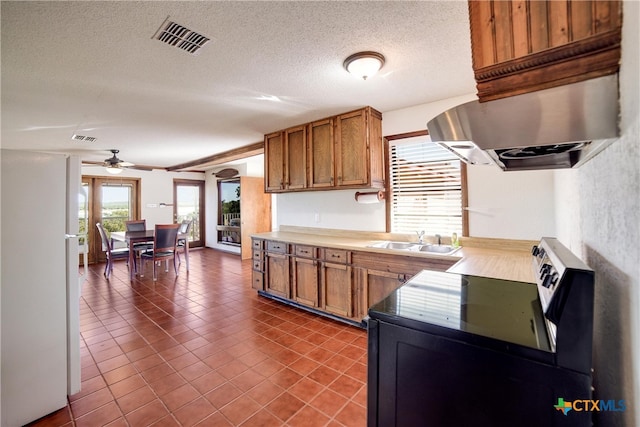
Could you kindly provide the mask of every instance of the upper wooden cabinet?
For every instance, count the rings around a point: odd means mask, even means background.
[[[317,189],[321,188],[326,189],[335,185],[335,151],[334,136],[335,118],[329,118],[309,124],[309,159],[310,187]]]
[[[285,157],[284,132],[276,132],[265,136],[264,145],[264,157],[270,159],[270,167],[265,167],[265,191],[268,192],[279,191],[284,189],[285,177],[284,166],[285,168]]]
[[[383,149],[381,131],[381,114],[374,110],[366,109],[337,116],[335,120],[336,130],[335,138],[336,148],[336,158],[335,163],[337,186],[342,187],[362,186],[383,187],[382,160]]]
[[[362,109],[265,135],[265,192],[278,192],[358,188],[384,188],[385,177],[381,123],[383,115],[370,107]]]
[[[469,8],[473,65],[479,98],[481,102],[525,93],[576,82],[615,73],[619,68],[622,14],[620,1],[612,0],[575,1],[567,0],[540,1],[520,0],[469,0]]]
[[[306,126],[299,126],[297,127],[288,129],[284,131],[285,143],[285,166],[284,170],[285,174],[285,188],[290,190],[303,189],[307,187],[307,173],[306,169],[307,147]]]

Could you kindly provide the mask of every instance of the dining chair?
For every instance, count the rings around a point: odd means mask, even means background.
[[[145,251],[151,250],[153,247],[153,242],[139,242],[133,244],[133,250],[135,251],[135,255],[134,259],[135,263],[134,267],[134,271],[137,271],[137,265],[140,258],[140,254]],[[126,231],[130,232],[133,231],[146,231],[146,219],[141,220],[130,220],[125,222]]]
[[[129,248],[114,249],[108,236],[101,223],[97,223],[96,226],[99,232],[101,238],[102,244],[102,249],[105,253],[106,257],[106,263],[104,273],[103,273],[108,280],[113,269],[113,261],[120,259],[125,259],[128,263],[129,255]]]
[[[189,271],[189,264],[188,247],[185,245],[188,245],[189,239],[188,237],[192,226],[193,220],[183,220],[180,226],[178,233],[180,235],[186,235],[186,238],[179,238],[177,243],[177,247],[178,265],[181,265],[180,251],[185,253],[186,266],[186,270]]]
[[[163,260],[165,261],[165,271],[168,272],[168,261],[173,258],[174,270],[178,276],[177,248],[177,237],[180,224],[156,224],[155,229],[153,246],[152,250],[146,251],[140,254],[141,260],[140,277],[144,277],[145,260],[151,260],[153,263],[153,281],[157,280],[156,265]]]

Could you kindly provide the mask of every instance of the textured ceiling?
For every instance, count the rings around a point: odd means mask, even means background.
[[[259,142],[266,133],[369,105],[383,112],[475,92],[470,53],[467,1],[255,2],[125,2],[21,2],[1,1],[2,147],[74,153],[82,149],[82,159],[101,160],[109,156],[108,149],[120,149],[120,159],[138,164],[168,167]],[[196,57],[151,38],[167,17],[212,39]],[[366,81],[357,80],[342,68],[345,57],[362,50],[375,50],[386,56],[386,64],[379,74]],[[92,143],[72,141],[74,133],[98,138]]]

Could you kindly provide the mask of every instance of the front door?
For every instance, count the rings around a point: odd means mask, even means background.
[[[174,179],[174,222],[181,223],[184,219],[193,220],[189,240],[189,247],[200,247],[204,246],[205,239],[204,202],[204,181],[180,179]]]

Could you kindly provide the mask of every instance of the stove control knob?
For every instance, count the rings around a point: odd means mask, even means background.
[[[551,280],[550,278],[551,283],[552,284],[550,285],[555,287],[556,283],[557,284],[559,277],[558,273],[557,272],[553,272],[553,274],[551,274]]]
[[[551,270],[551,265],[546,263],[542,265],[540,269],[540,279],[542,280],[544,276],[548,274]]]
[[[537,245],[534,245],[532,248],[532,252],[531,252],[533,256],[537,256],[539,252],[539,249]]]
[[[547,273],[542,282],[542,286],[546,288],[548,288],[551,286],[552,282],[552,275]]]

